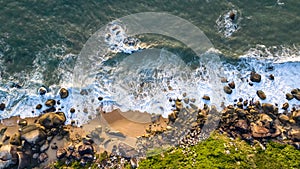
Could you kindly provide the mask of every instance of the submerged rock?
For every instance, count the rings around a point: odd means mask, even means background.
[[[258,90],[257,93],[258,97],[263,100],[267,99],[266,98],[266,95],[265,94],[262,90]]]
[[[224,88],[223,89],[226,94],[231,94],[232,93],[232,89],[228,86],[224,86]]]
[[[47,107],[53,107],[56,103],[56,101],[52,99],[50,99],[46,101],[45,104]]]
[[[255,72],[251,72],[250,76],[250,80],[253,82],[258,82],[258,84],[261,80],[261,75]]]
[[[292,94],[288,93],[286,95],[286,99],[288,100],[292,100],[294,97]]]
[[[62,99],[67,98],[69,95],[69,93],[67,89],[65,88],[61,88],[59,94]]]
[[[1,103],[0,106],[0,111],[4,111],[4,110],[6,106],[4,103]]]

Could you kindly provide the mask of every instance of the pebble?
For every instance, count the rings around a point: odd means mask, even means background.
[[[265,94],[262,90],[259,90],[256,92],[259,98],[263,100],[267,99],[266,98],[266,95]]]
[[[291,93],[287,93],[286,96],[287,101],[288,100],[292,100],[294,97]]]

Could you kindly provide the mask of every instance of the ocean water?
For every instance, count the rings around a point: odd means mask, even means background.
[[[119,107],[122,111],[137,110],[150,113],[161,114],[166,117],[172,110],[174,102],[168,100],[182,97],[186,94],[188,98],[197,100],[193,103],[202,107],[204,103],[221,107],[221,104],[233,104],[235,99],[242,98],[250,100],[260,100],[256,95],[256,90],[263,90],[268,98],[262,102],[278,103],[279,107],[285,102],[285,94],[295,88],[300,88],[299,80],[300,76],[300,14],[299,10],[300,4],[297,0],[238,1],[193,1],[189,2],[173,1],[144,1],[140,2],[134,1],[127,2],[119,1],[95,1],[91,0],[82,2],[64,1],[23,1],[13,2],[5,0],[0,2],[0,102],[6,103],[6,109],[0,112],[1,119],[17,115],[23,117],[38,116],[42,111],[35,110],[35,105],[43,103],[50,98],[59,99],[58,91],[62,87],[66,87],[70,92],[70,97],[61,100],[62,104],[58,108],[67,113],[68,123],[72,119],[77,120],[80,125],[96,115],[96,109],[101,109],[108,112]],[[210,48],[205,51],[201,59],[183,43],[177,40],[163,36],[150,34],[131,37],[126,34],[132,30],[121,25],[117,28],[115,20],[122,17],[141,12],[162,12],[179,17],[196,26],[207,36],[211,43]],[[88,41],[101,27],[110,32],[109,38],[107,32],[100,32],[104,39],[99,39],[99,47],[85,48]],[[235,81],[236,87],[231,95],[227,95],[222,91],[224,84],[220,82],[221,77],[227,77],[229,81]],[[251,86],[247,84],[252,70],[262,74],[262,81]],[[94,52],[93,58],[80,58],[83,49],[91,49],[84,52]],[[46,86],[50,92],[43,96],[38,95],[37,91],[42,86]],[[299,101],[294,99],[288,102],[293,106],[300,106]],[[204,95],[208,95],[212,98],[210,102],[200,99]],[[72,115],[68,112],[72,106],[79,112]],[[187,36],[198,36],[193,32],[187,32]],[[271,73],[275,76],[274,81],[268,78]],[[231,12],[235,14],[234,22],[230,17]],[[78,79],[85,79],[84,83],[78,83]],[[99,96],[103,97],[102,101],[97,100]]]

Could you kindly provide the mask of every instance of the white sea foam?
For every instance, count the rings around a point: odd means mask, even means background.
[[[65,56],[58,69],[63,77],[60,83],[49,87],[49,93],[43,96],[38,95],[37,90],[40,85],[41,87],[40,79],[33,76],[26,78],[31,78],[23,89],[16,88],[9,84],[1,84],[0,93],[1,102],[6,103],[7,107],[4,111],[0,112],[0,118],[7,118],[11,116],[19,115],[22,117],[28,117],[40,115],[41,111],[34,109],[37,104],[44,103],[48,98],[60,100],[61,104],[56,106],[66,113],[68,119],[67,124],[72,120],[76,120],[79,125],[85,123],[97,113],[96,109],[101,109],[108,112],[114,109],[119,108],[124,111],[131,110],[167,115],[173,108],[169,98],[175,99],[182,96],[183,93],[187,93],[187,97],[196,99],[195,105],[202,107],[204,103],[211,104],[215,102],[212,98],[210,102],[200,99],[204,95],[212,96],[216,93],[215,88],[209,81],[211,77],[203,67],[192,69],[175,54],[167,51],[161,50],[159,54],[155,53],[135,53],[129,56],[115,67],[108,64],[102,67],[102,72],[98,72],[96,82],[87,86],[82,89],[72,88],[72,83],[69,82],[72,73],[68,63],[73,62],[75,55],[69,55]],[[300,88],[299,80],[300,76],[299,48],[295,47],[289,48],[281,47],[275,52],[267,52],[265,47],[259,46],[256,49],[252,49],[237,60],[233,61],[223,61],[224,76],[230,81],[235,81],[236,87],[231,95],[226,95],[222,90],[217,93],[226,104],[234,104],[234,99],[238,98],[259,100],[262,102],[278,103],[279,107],[286,101],[285,94],[296,88]],[[255,71],[262,75],[262,81],[251,86],[248,83],[251,71]],[[67,99],[60,99],[58,94],[60,87],[65,87],[69,89],[70,95]],[[267,94],[267,99],[262,101],[256,95],[256,90],[262,90]],[[287,102],[292,106],[300,106],[299,101],[295,99]],[[76,109],[76,113],[72,114],[69,111],[72,107]],[[268,78],[271,73],[276,78],[272,81]],[[97,99],[99,96],[103,97],[102,102]],[[292,57],[294,62],[287,61]],[[140,62],[135,58],[139,56]]]

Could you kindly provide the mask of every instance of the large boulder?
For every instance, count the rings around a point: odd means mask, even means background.
[[[255,72],[251,72],[250,76],[250,80],[253,82],[258,82],[258,84],[261,80],[261,75]]]
[[[31,125],[25,126],[22,128],[21,135],[21,139],[24,140],[29,143],[33,145],[34,144],[39,144],[43,143],[46,139],[47,136],[45,132],[42,128],[37,125],[33,125],[35,124]]]
[[[49,112],[51,113],[47,113],[41,116],[38,121],[39,123],[40,124],[46,128],[49,129],[53,128],[57,128],[64,124],[66,120],[65,114],[62,112]]]
[[[15,146],[9,145],[5,145],[0,147],[0,168],[2,169],[6,168],[10,168],[12,166],[17,164],[18,160],[17,152]]]

